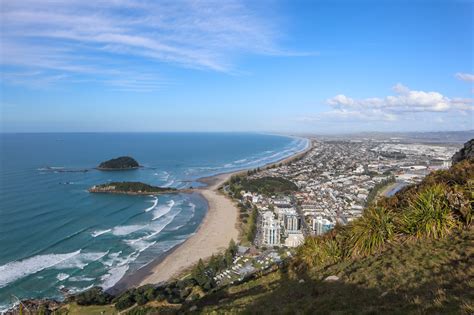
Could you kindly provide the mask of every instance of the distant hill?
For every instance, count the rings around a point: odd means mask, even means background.
[[[450,131],[428,132],[365,132],[345,134],[323,135],[325,134],[316,135],[319,139],[326,140],[341,140],[346,141],[349,139],[357,140],[368,138],[383,141],[390,140],[396,140],[405,143],[441,143],[462,144],[470,139],[474,138],[474,130],[468,130],[464,131]],[[309,136],[316,136],[314,135],[306,135]]]
[[[121,157],[116,158],[100,163],[100,164],[97,168],[97,169],[102,170],[126,170],[135,169],[141,166],[139,164],[134,158],[127,156],[123,156]]]

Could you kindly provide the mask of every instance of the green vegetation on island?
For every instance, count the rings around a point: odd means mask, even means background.
[[[97,168],[97,169],[102,170],[127,170],[139,168],[140,166],[136,160],[131,157],[127,156],[123,156],[121,157],[116,158],[100,163],[100,164]]]
[[[89,189],[89,192],[94,193],[106,193],[129,194],[138,195],[142,194],[146,195],[147,194],[166,193],[177,192],[177,189],[168,187],[161,187],[149,185],[141,182],[112,182],[94,186]]]
[[[234,196],[238,196],[241,191],[245,191],[250,192],[257,193],[268,196],[278,194],[284,194],[296,191],[299,189],[293,182],[281,177],[265,177],[253,179],[249,179],[244,176],[233,176],[229,182],[229,190]]]

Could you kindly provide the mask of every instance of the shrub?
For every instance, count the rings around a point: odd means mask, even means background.
[[[389,240],[391,240],[395,232],[393,219],[394,217],[393,213],[385,208],[381,207],[371,207],[366,209],[362,217],[352,222],[349,227],[346,240],[348,255],[355,257],[368,255],[380,251]]]
[[[458,222],[450,209],[448,200],[445,194],[446,186],[438,184],[431,187],[429,187],[417,194],[416,198],[410,202],[410,205],[403,217],[402,224],[402,231],[407,234],[412,235],[418,238],[425,237],[440,238],[449,234],[452,230],[458,226]]]
[[[135,303],[134,292],[132,291],[127,291],[125,292],[117,298],[115,300],[115,308],[118,310],[123,310],[128,308],[134,305]]]
[[[140,315],[153,314],[154,310],[155,311],[152,307],[146,306],[140,306],[132,309],[125,314],[130,315]]]
[[[298,248],[298,256],[299,262],[308,267],[313,268],[321,268],[330,264],[333,264],[339,261],[342,257],[342,252],[339,240],[330,235],[329,236],[309,237],[306,238],[304,244]]]
[[[74,297],[74,299],[78,305],[103,305],[108,304],[112,300],[112,296],[109,294],[103,291],[101,287],[93,287],[93,288],[78,294]]]
[[[473,182],[469,182],[464,186],[456,185],[447,191],[446,195],[450,209],[458,218],[460,220],[467,225],[470,225],[472,221],[472,207],[474,203],[474,180]]]

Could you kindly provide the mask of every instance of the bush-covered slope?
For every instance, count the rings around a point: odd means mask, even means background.
[[[472,228],[454,234],[442,240],[421,240],[395,246],[380,254],[352,261],[344,261],[319,270],[305,270],[297,273],[291,268],[285,269],[243,284],[225,289],[196,303],[201,313],[240,313],[356,314],[472,314],[474,310],[474,272],[472,264],[474,257],[474,232]],[[324,281],[325,278],[334,275],[340,278],[336,281]]]
[[[292,265],[285,269],[249,282],[220,291],[199,301],[197,305],[202,312],[295,313],[316,313],[320,314],[341,313],[359,314],[364,313],[390,313],[397,314],[430,313],[474,314],[474,231],[471,225],[474,194],[474,159],[460,161],[448,170],[434,172],[425,178],[422,183],[407,188],[390,198],[383,199],[366,209],[362,217],[323,236],[307,238]],[[337,281],[324,281],[329,276],[337,276]]]

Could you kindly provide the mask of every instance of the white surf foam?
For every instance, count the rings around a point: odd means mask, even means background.
[[[4,265],[0,266],[0,288],[3,287],[12,282],[45,269],[50,268],[59,264],[66,260],[67,260],[80,254],[80,250],[74,252],[62,254],[53,254],[39,255],[28,258],[23,260],[11,262]]]
[[[140,253],[152,246],[156,243],[156,241],[150,242],[145,241],[144,238],[139,238],[141,239],[125,240],[124,241],[124,242],[135,250],[138,252],[136,253]]]
[[[157,235],[167,226],[171,223],[174,219],[182,210],[180,208],[179,210],[173,213],[169,211],[160,221],[153,224],[150,227],[153,231],[154,232],[142,238],[145,239],[149,239],[156,235]]]
[[[179,229],[184,226],[186,225],[184,223],[183,225],[179,225],[171,229],[168,230],[170,231],[175,231]]]
[[[249,160],[247,159],[240,159],[242,160],[238,160],[232,163],[238,164],[241,164],[246,162]]]
[[[100,259],[108,254],[108,252],[90,252],[86,253],[81,253],[72,257],[66,259],[59,263],[54,266],[52,266],[56,269],[83,269],[90,263],[96,261]]]
[[[145,208],[145,212],[148,212],[152,210],[157,206],[158,202],[158,198],[156,197],[155,196],[152,202],[153,202],[153,205],[150,207],[146,209]]]
[[[102,263],[106,266],[110,267],[114,265],[119,259],[120,255],[123,252],[121,251],[113,253],[112,253],[108,255],[108,259],[103,261]]]
[[[70,276],[69,274],[63,273],[59,273],[59,275],[58,273],[56,277],[59,281],[63,281],[69,278]]]
[[[166,182],[166,183],[161,186],[163,187],[168,187],[172,186],[175,182],[176,181],[172,179]]]
[[[152,220],[154,221],[158,219],[164,215],[170,212],[173,207],[174,207],[175,203],[175,201],[173,200],[169,200],[166,205],[162,205],[158,207],[156,211],[153,212],[153,218]]]
[[[68,278],[68,281],[75,282],[87,282],[94,281],[95,279],[95,278],[83,276],[74,276],[76,277],[72,277]]]
[[[101,235],[112,231],[112,229],[107,229],[105,230],[101,230],[93,231],[91,234],[91,236],[95,238],[96,237],[100,236]]]
[[[124,236],[132,233],[142,229],[146,227],[146,225],[126,225],[124,226],[118,226],[113,228],[112,230],[112,234],[116,236]]]
[[[191,211],[192,216],[194,216],[195,212],[196,206],[194,203],[190,202],[189,204]]]
[[[104,289],[107,289],[112,287],[124,276],[128,269],[128,265],[122,265],[113,268],[109,270],[109,272],[101,277],[102,283],[100,286]]]

